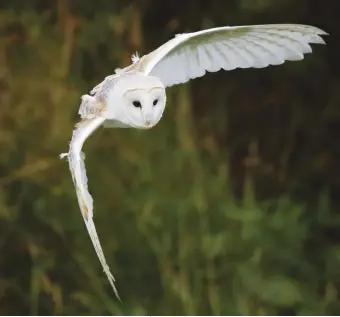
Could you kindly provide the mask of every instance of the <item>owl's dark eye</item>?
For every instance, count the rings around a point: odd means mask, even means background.
[[[141,108],[141,104],[140,101],[133,101],[132,103],[135,107],[140,108]]]
[[[153,102],[154,107],[156,104],[157,106],[157,104],[159,100],[157,99],[156,98]]]

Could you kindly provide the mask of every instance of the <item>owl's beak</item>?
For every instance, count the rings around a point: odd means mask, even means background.
[[[148,114],[144,116],[144,122],[146,126],[150,126],[152,123],[152,115]]]

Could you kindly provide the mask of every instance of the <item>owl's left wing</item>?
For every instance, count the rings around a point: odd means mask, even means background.
[[[303,54],[312,52],[309,43],[326,44],[320,35],[328,34],[317,27],[295,24],[272,24],[270,25],[261,25],[213,28],[193,33],[181,34],[177,36],[149,54],[144,56],[132,66],[147,74],[153,75],[160,78],[166,87],[186,82],[192,79],[203,76],[207,71],[215,72],[221,69],[230,70],[237,68],[261,68],[270,65],[280,65],[286,60],[303,60]]]
[[[66,157],[68,158],[69,166],[76,191],[79,205],[86,227],[92,242],[96,253],[99,259],[105,273],[118,299],[120,299],[114,283],[114,278],[111,273],[103,252],[95,226],[93,219],[93,200],[88,190],[87,183],[86,168],[85,170],[84,160],[85,156],[82,151],[82,147],[87,138],[97,129],[102,125],[106,118],[87,115],[92,118],[84,119],[77,124],[73,133],[69,148],[69,152],[60,155],[61,158]]]

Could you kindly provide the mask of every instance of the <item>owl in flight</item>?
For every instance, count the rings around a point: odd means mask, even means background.
[[[294,24],[274,24],[272,25],[262,25],[213,28],[197,32],[177,35],[173,38],[149,54],[139,58],[138,55],[132,56],[132,65],[122,69],[116,69],[114,74],[107,77],[91,91],[89,95],[83,95],[79,110],[81,120],[75,127],[69,147],[69,152],[60,155],[68,158],[69,165],[82,215],[95,250],[115,294],[119,298],[114,282],[115,281],[106,262],[93,220],[93,201],[87,187],[87,179],[82,148],[84,142],[94,131],[102,125],[107,127],[149,129],[156,125],[161,118],[166,104],[166,87],[184,83],[192,79],[203,76],[206,72],[216,72],[222,69],[229,71],[238,68],[260,68],[282,64],[286,60],[294,61],[303,59],[305,53],[310,53],[312,50],[309,44],[326,44],[320,35],[328,34],[317,27]]]

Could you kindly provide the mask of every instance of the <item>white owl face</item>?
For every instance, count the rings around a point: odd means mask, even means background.
[[[158,123],[162,116],[165,107],[166,101],[165,87],[158,77],[148,76],[137,74],[121,76],[118,83],[111,90],[108,95],[108,108],[107,119],[112,120],[116,120],[124,124],[135,128],[146,129],[153,127]]]

